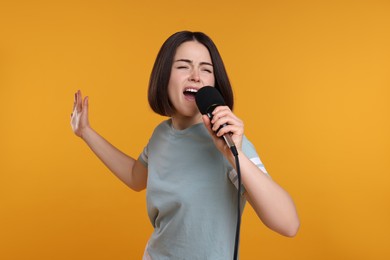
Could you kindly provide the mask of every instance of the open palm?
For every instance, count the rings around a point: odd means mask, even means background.
[[[89,128],[88,111],[88,97],[85,97],[83,101],[82,95],[80,90],[78,90],[75,94],[75,98],[73,107],[73,111],[71,115],[71,126],[73,130],[73,131],[77,136],[82,137],[84,131],[88,126]]]

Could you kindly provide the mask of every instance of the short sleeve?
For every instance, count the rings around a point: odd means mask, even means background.
[[[146,146],[145,147],[140,155],[139,154],[138,160],[146,167],[148,167],[148,145]]]
[[[261,160],[259,155],[258,155],[254,146],[244,135],[243,143],[243,147],[242,149],[244,153],[260,170],[264,173],[268,175],[268,173]]]

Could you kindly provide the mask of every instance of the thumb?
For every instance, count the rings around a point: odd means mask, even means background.
[[[207,115],[202,115],[202,119],[207,129],[210,129],[210,124],[211,126],[210,120]]]

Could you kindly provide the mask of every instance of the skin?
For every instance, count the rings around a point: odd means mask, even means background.
[[[244,134],[244,123],[226,106],[219,106],[213,112],[213,119],[211,123],[207,116],[202,116],[197,109],[195,100],[185,96],[182,91],[189,88],[199,89],[205,86],[214,86],[215,80],[210,55],[206,47],[195,41],[184,43],[178,47],[172,67],[168,89],[169,97],[176,111],[172,116],[173,127],[177,129],[184,129],[196,124],[203,122],[213,139],[214,144],[233,166],[235,166],[234,157],[224,141],[219,137],[230,132],[239,154],[242,182],[246,190],[245,196],[261,220],[266,226],[282,235],[290,237],[296,236],[300,223],[294,203],[288,193],[249,160],[242,151],[242,142]],[[135,191],[140,191],[146,188],[147,178],[147,168],[138,161],[122,152],[112,145],[95,131],[90,126],[88,118],[88,97],[82,99],[81,91],[77,91],[71,120],[72,128],[75,134],[84,140],[91,149],[114,174],[128,186]],[[228,124],[217,133],[214,133],[222,124]]]
[[[177,48],[173,63],[170,79],[168,86],[168,92],[169,98],[176,110],[172,117],[173,126],[177,129],[184,129],[192,125],[202,122],[202,118],[197,107],[194,99],[188,98],[183,94],[183,91],[188,88],[197,89],[197,90],[205,86],[214,86],[215,82],[211,58],[207,49],[205,46],[195,41],[190,41],[182,44]]]

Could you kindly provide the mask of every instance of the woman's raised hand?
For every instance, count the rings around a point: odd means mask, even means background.
[[[88,97],[85,97],[83,101],[82,95],[80,90],[78,90],[75,94],[75,98],[73,107],[73,111],[71,114],[71,126],[75,134],[80,137],[83,138],[83,132],[89,127],[88,112]]]

